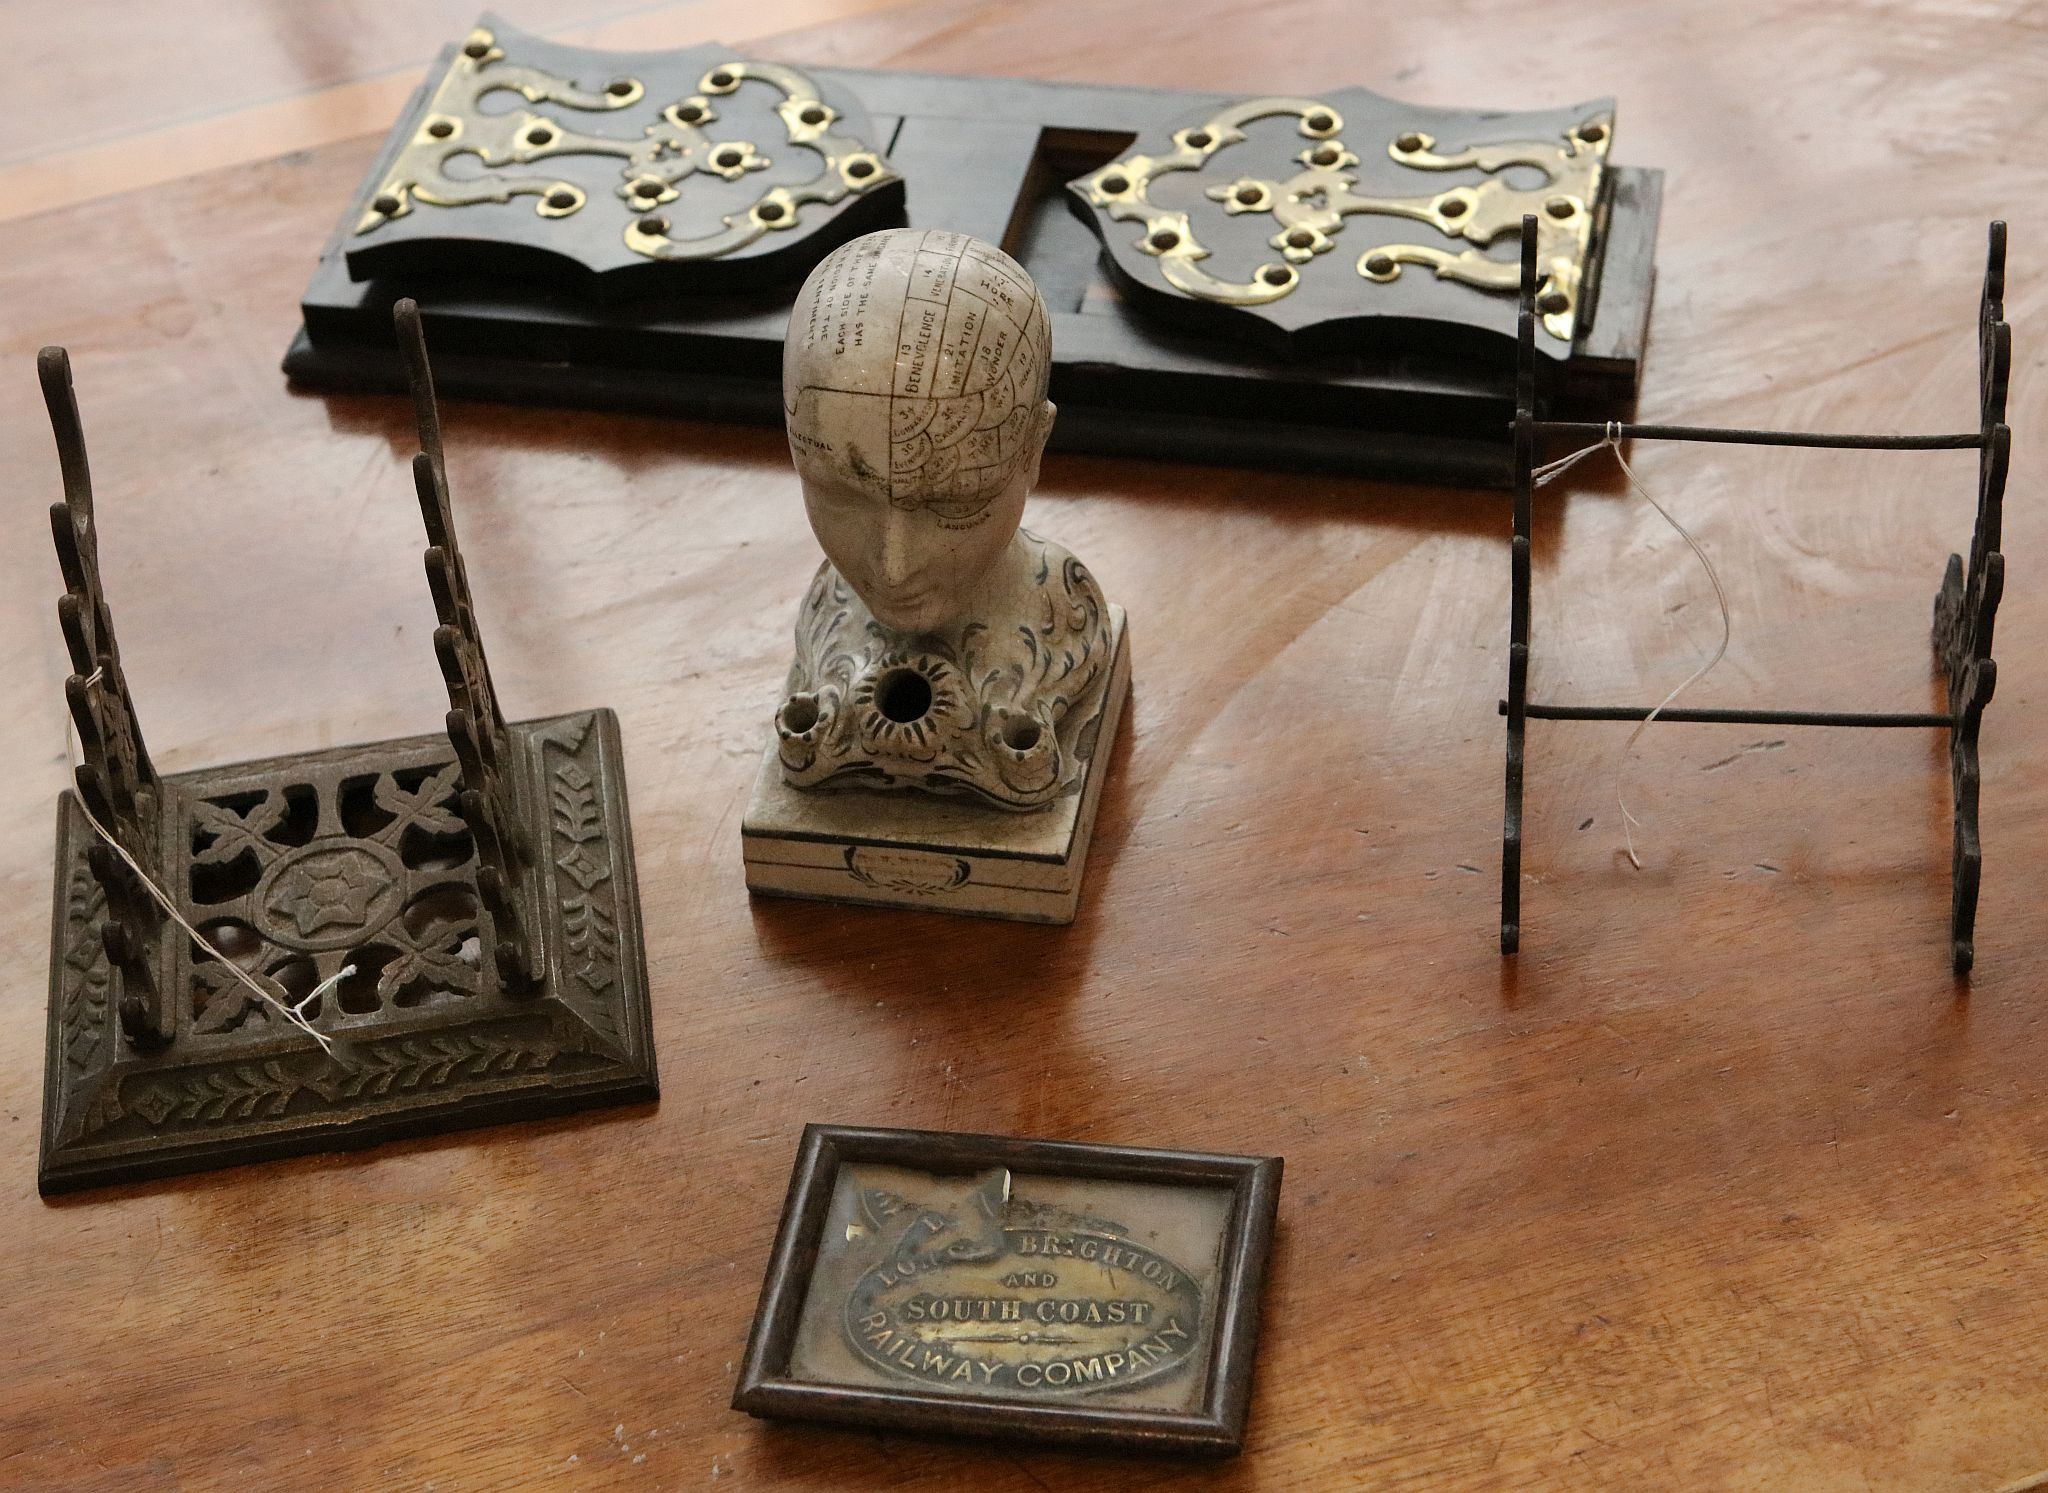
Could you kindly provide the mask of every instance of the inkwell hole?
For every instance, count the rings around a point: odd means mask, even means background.
[[[794,735],[801,735],[814,727],[818,719],[818,711],[815,697],[807,693],[799,693],[789,697],[782,708],[781,721],[783,728]]]
[[[924,717],[930,709],[933,697],[929,681],[920,673],[911,668],[896,668],[888,671],[877,683],[875,694],[876,705],[885,718],[899,724],[908,724]]]
[[[1003,729],[1003,739],[1006,745],[1016,752],[1028,752],[1037,746],[1042,736],[1042,728],[1035,719],[1020,716],[1009,721]]]

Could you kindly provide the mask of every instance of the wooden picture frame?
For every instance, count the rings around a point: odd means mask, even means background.
[[[732,1405],[751,1414],[955,1435],[989,1435],[1137,1453],[1235,1455],[1243,1447],[1260,1313],[1282,1170],[1282,1159],[938,1132],[812,1124],[805,1127]],[[1010,1270],[997,1297],[914,1297],[893,1303],[900,1313],[981,1304],[979,1323],[1018,1322],[1014,1335],[940,1338],[952,1351],[920,1345],[883,1325],[887,1309],[855,1317],[874,1281],[901,1286],[956,1271],[982,1273],[984,1286],[1015,1254],[1075,1257],[1067,1275],[1097,1270],[1129,1291],[1199,1304],[1192,1343],[1175,1349],[1181,1318],[1163,1309],[1149,1318],[1143,1303],[1053,1297],[1054,1271]],[[1097,1204],[1120,1186],[1135,1207],[1146,1197],[1211,1209],[1216,1250],[1211,1264],[1182,1271],[1120,1226],[1011,1196],[1013,1176],[1021,1193],[1067,1189]],[[1100,1308],[1116,1314],[1109,1321],[1159,1324],[1151,1338],[1120,1327],[1126,1350],[1089,1353],[1086,1326],[1038,1334],[1037,1343],[1081,1343],[1070,1358],[1033,1359],[1035,1322],[1069,1323]],[[976,1187],[960,1197],[987,1204],[978,1224],[964,1205],[949,1213],[863,1183],[880,1167]],[[813,1340],[856,1369],[837,1375],[804,1360]],[[842,1221],[837,1242],[827,1229],[850,1201],[887,1227]],[[823,1272],[854,1286],[847,1295],[810,1300]],[[982,1229],[981,1239],[944,1239],[959,1227]],[[884,1261],[852,1276],[863,1253]],[[1160,1395],[1179,1395],[1186,1403],[1163,1405]],[[826,1323],[845,1335],[815,1336]],[[858,1320],[875,1333],[863,1346]]]

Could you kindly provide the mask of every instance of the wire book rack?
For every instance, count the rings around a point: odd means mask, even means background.
[[[2002,507],[2009,463],[2010,431],[2005,419],[2011,358],[2010,331],[2003,312],[2006,224],[1992,221],[1978,321],[1980,418],[1974,431],[1920,435],[1874,435],[1537,419],[1534,332],[1541,291],[1536,259],[1537,227],[1534,215],[1523,217],[1513,454],[1514,482],[1508,694],[1499,707],[1507,722],[1500,937],[1502,955],[1516,954],[1520,943],[1525,744],[1529,721],[1642,721],[1654,714],[1660,723],[1721,723],[1864,729],[1931,729],[1948,732],[1953,808],[1951,948],[1954,971],[1966,974],[1974,960],[1974,926],[1981,873],[1979,740],[1982,718],[1997,683],[1992,651],[1995,618],[2003,588]],[[1948,682],[1946,711],[1860,711],[1694,708],[1532,702],[1528,695],[1531,636],[1531,540],[1536,451],[1545,436],[1597,440],[1609,435],[1626,439],[1858,450],[1975,450],[1978,454],[1977,508],[1968,557],[1951,553],[1933,609],[1932,647]]]

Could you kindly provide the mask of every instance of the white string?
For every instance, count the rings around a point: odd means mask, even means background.
[[[346,965],[294,1004],[287,1006],[226,955],[185,918],[168,895],[109,830],[97,819],[81,793],[73,798],[90,827],[131,870],[155,902],[206,953],[285,1020],[308,1034],[331,1059],[336,1056],[334,1040],[313,1026],[304,1009],[333,989],[340,981],[356,972],[355,965]],[[67,711],[66,757],[75,772],[77,763],[75,728]],[[97,668],[83,682],[89,687],[101,681],[104,668]]]
[[[1610,448],[1631,489],[1655,510],[1686,543],[1700,563],[1714,591],[1723,627],[1719,644],[1707,660],[1666,695],[1635,728],[1624,745],[1615,772],[1615,800],[1621,816],[1627,853],[1632,866],[1640,871],[1641,863],[1633,843],[1632,831],[1639,823],[1625,802],[1624,782],[1629,756],[1641,735],[1678,697],[1708,673],[1726,656],[1732,636],[1731,616],[1726,594],[1713,564],[1697,538],[1648,492],[1628,463],[1621,447],[1622,427],[1619,421],[1608,421],[1603,439],[1532,470],[1535,486],[1546,485],[1585,458]]]

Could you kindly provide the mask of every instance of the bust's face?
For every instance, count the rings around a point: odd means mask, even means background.
[[[865,429],[873,401],[864,396],[815,391],[801,402],[789,423],[791,446],[810,524],[827,557],[878,620],[892,630],[910,634],[937,632],[968,615],[988,574],[1016,534],[1028,493],[1037,478],[1039,452],[1054,409],[1045,401],[996,480],[964,499],[944,480],[919,484],[903,472],[900,450],[894,484],[886,468],[892,454],[886,431]]]
[[[996,247],[957,233],[905,228],[865,235],[836,249],[808,277],[794,304],[784,349],[783,400],[789,438],[812,528],[830,560],[882,625],[901,633],[933,633],[969,615],[991,570],[1015,536],[1055,411],[1046,396],[1051,332],[1043,302],[1024,268]]]

